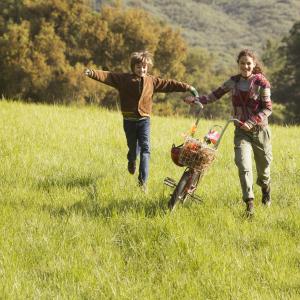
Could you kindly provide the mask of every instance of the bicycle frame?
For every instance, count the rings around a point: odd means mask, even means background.
[[[178,202],[184,203],[189,196],[196,201],[202,201],[200,197],[194,194],[198,186],[199,181],[202,177],[203,173],[201,173],[196,169],[188,166],[185,169],[178,183],[170,177],[165,178],[164,183],[174,189],[168,204],[170,210],[173,210]],[[215,151],[219,147],[220,143],[223,138],[224,134],[228,127],[231,122],[235,122],[242,123],[238,119],[230,118],[223,127],[219,126],[220,125],[215,125],[211,128],[209,132],[215,127],[219,127],[222,129],[219,137],[216,143],[212,147]],[[191,137],[194,137],[196,130],[200,120],[200,111],[199,111],[194,125],[192,127],[190,134]]]
[[[231,122],[236,122],[240,124],[241,124],[241,121],[237,120],[239,119],[234,118],[230,118],[226,123],[222,129],[221,134],[220,132],[220,136],[217,142],[214,146],[215,149],[217,149],[221,141],[228,126]],[[220,125],[216,125],[214,126],[218,126]]]

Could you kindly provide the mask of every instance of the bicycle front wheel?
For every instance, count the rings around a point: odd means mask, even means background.
[[[188,196],[188,191],[189,187],[187,185],[191,182],[190,177],[191,177],[191,173],[190,170],[186,170],[183,174],[174,191],[168,203],[168,208],[169,206],[170,211],[174,210],[176,206],[179,202],[184,202],[185,200]]]

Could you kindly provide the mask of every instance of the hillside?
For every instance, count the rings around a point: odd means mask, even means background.
[[[262,1],[254,0],[250,1],[244,0],[239,1],[227,0],[188,0],[184,1],[178,0],[149,0],[145,1],[135,0],[122,0],[125,6],[142,8],[164,21],[171,24],[175,27],[181,28],[183,35],[191,46],[199,46],[210,50],[217,53],[222,56],[227,60],[230,54],[235,53],[242,47],[251,47],[261,52],[267,39],[279,39],[286,35],[295,21],[300,20],[300,0],[270,0]],[[110,0],[98,0],[98,4],[110,4],[114,2]]]

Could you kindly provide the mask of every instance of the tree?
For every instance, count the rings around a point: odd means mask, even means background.
[[[285,67],[286,72],[290,74],[289,79],[287,83],[290,90],[289,96],[291,97],[291,101],[296,108],[298,113],[300,112],[300,105],[299,101],[300,95],[300,22],[295,23],[290,32],[290,35],[285,39],[286,45],[285,49],[286,53],[286,59],[287,59]]]
[[[98,11],[93,11],[88,0],[50,0],[46,1],[32,0],[9,0],[0,3],[0,66],[2,71],[0,75],[0,93],[7,97],[24,99],[37,102],[58,103],[69,103],[73,101],[85,102],[89,103],[94,102],[111,107],[116,107],[117,91],[95,81],[86,79],[82,74],[85,66],[106,69],[111,71],[130,72],[129,60],[131,52],[141,50],[148,50],[154,54],[154,63],[153,74],[165,78],[171,78],[184,81],[196,86],[201,93],[206,93],[222,81],[213,69],[214,57],[206,51],[199,49],[189,52],[187,45],[180,32],[151,16],[141,9],[124,9],[119,1],[113,6],[104,6]],[[176,110],[186,112],[186,108],[180,98],[180,94],[166,95],[161,94],[155,97],[154,102],[159,103],[157,111],[161,114],[169,114]],[[222,104],[211,105],[209,113],[220,116]]]
[[[70,102],[72,98],[81,101],[94,102],[96,98],[103,99],[110,105],[111,91],[103,85],[93,83],[89,80],[84,80],[81,74],[85,66],[93,66],[97,68],[106,68],[112,71],[130,71],[129,64],[130,54],[134,51],[146,49],[152,52],[158,62],[153,71],[157,74],[182,78],[185,71],[183,63],[186,56],[186,45],[179,33],[159,22],[144,11],[137,9],[128,9],[124,11],[120,4],[104,7],[98,12],[92,11],[88,0],[51,0],[47,1],[31,0],[8,0],[0,4],[0,22],[1,26],[0,49],[0,65],[2,71],[0,75],[0,93],[8,97],[19,98],[35,101],[50,102]],[[90,93],[83,85],[94,87]]]
[[[167,27],[161,31],[159,38],[159,42],[157,48],[155,52],[155,62],[157,67],[165,76],[178,79],[183,79],[185,72],[185,67],[183,63],[185,61],[187,54],[187,45],[181,36],[179,31],[174,31],[169,27]]]
[[[21,24],[13,23],[7,25],[6,31],[0,38],[0,65],[1,69],[0,78],[0,86],[2,95],[10,97],[22,98],[23,96],[27,94],[30,89],[30,81],[27,75],[27,70],[31,70],[32,66],[31,55],[32,41],[30,39],[30,23],[23,20]]]
[[[277,102],[285,105],[290,113],[288,116],[289,121],[293,121],[300,122],[299,116],[300,114],[300,105],[299,101],[300,95],[300,69],[299,71],[300,63],[300,22],[296,22],[293,26],[288,36],[283,39],[280,43],[268,43],[264,56],[264,60],[271,75],[271,80],[273,83],[273,97]]]

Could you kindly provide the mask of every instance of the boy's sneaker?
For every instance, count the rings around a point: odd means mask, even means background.
[[[246,202],[246,213],[248,216],[252,216],[254,213],[254,203],[253,199],[248,199]]]
[[[147,187],[146,183],[140,181],[139,180],[138,185],[142,191],[142,192],[147,193],[148,190]]]
[[[262,204],[268,207],[271,205],[271,200],[270,189],[270,185],[263,187],[262,188]]]
[[[133,175],[135,173],[136,167],[136,161],[128,161],[128,172]]]

